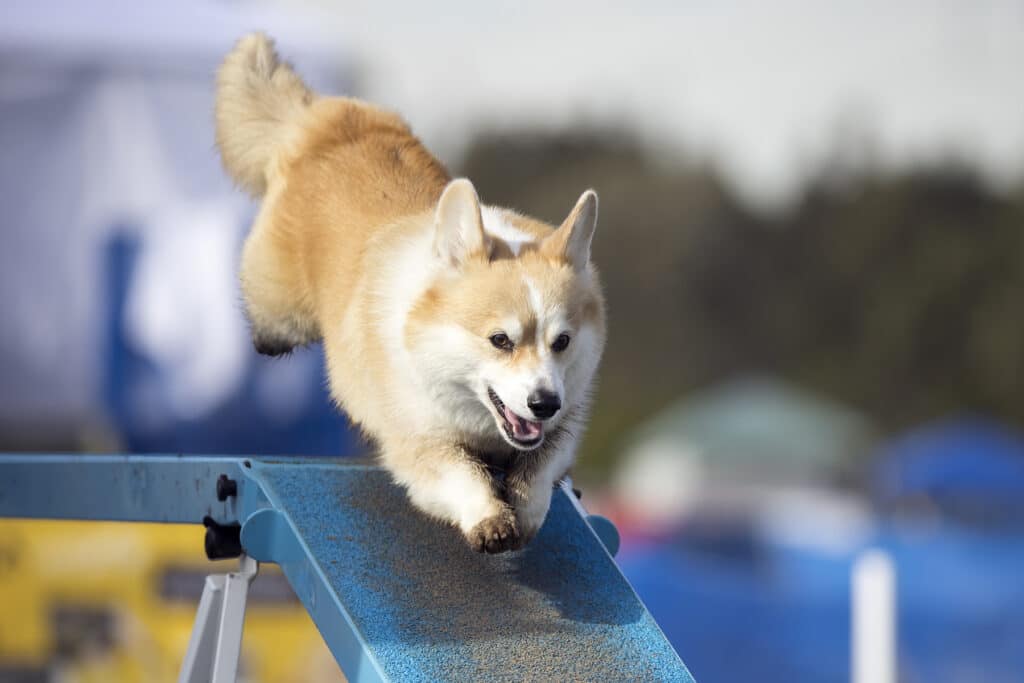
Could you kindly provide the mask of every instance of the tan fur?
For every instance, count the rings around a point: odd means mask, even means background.
[[[500,368],[502,363],[533,367],[550,353],[535,339],[538,322],[529,302],[539,296],[565,309],[569,325],[593,337],[594,368],[604,342],[603,304],[595,270],[589,264],[589,244],[596,218],[596,196],[588,192],[560,229],[509,211],[501,214],[515,229],[535,239],[517,254],[500,238],[484,233],[475,192],[466,181],[452,182],[443,165],[427,151],[400,117],[358,100],[314,95],[277,55],[269,38],[257,33],[243,38],[226,58],[218,75],[217,140],[226,169],[239,184],[264,200],[243,252],[241,282],[257,350],[274,354],[323,338],[332,397],[381,447],[383,460],[419,507],[460,527],[475,548],[492,552],[517,547],[535,533],[549,501],[503,498],[494,486],[481,460],[496,452],[524,479],[517,490],[549,498],[551,481],[532,481],[537,471],[549,479],[562,475],[571,460],[572,444],[546,468],[539,450],[529,468],[525,454],[517,461],[495,425],[471,420],[459,425],[445,423],[443,411],[455,407],[408,400],[409,392],[429,393],[442,388],[419,384],[407,351],[432,342],[441,322],[476,340],[466,351]],[[512,315],[529,334],[507,359],[487,340],[495,328]],[[423,241],[452,263],[434,265],[402,262]],[[564,428],[574,435],[582,425],[588,392],[584,389],[575,404],[564,411]],[[404,277],[417,294],[405,313],[392,310],[403,299],[393,291]],[[430,275],[419,292],[415,279],[420,268]],[[468,401],[471,414],[488,415],[483,407]],[[443,224],[453,226],[451,235],[440,230]],[[448,500],[456,490],[461,500]]]
[[[218,73],[218,96],[216,102],[216,139],[226,167],[245,189],[258,197],[266,191],[268,173],[278,151],[297,127],[314,98],[313,93],[288,65],[280,61],[269,38],[259,33],[243,37],[225,60]]]
[[[603,308],[599,294],[590,288],[583,286],[573,278],[569,267],[529,249],[515,259],[502,258],[489,262],[474,264],[465,276],[473,285],[447,288],[442,283],[430,288],[410,313],[407,335],[416,334],[420,323],[440,319],[447,319],[476,332],[484,349],[488,346],[487,337],[491,330],[497,329],[502,313],[509,313],[524,322],[524,335],[528,340],[516,349],[509,359],[514,362],[531,353],[536,353],[535,330],[536,322],[534,313],[528,305],[529,296],[524,283],[516,277],[516,272],[524,272],[543,288],[569,290],[567,298],[574,305],[569,317],[583,319],[603,327]]]

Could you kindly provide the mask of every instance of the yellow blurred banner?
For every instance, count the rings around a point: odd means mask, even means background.
[[[206,575],[234,570],[235,561],[209,562],[203,552],[203,527],[187,525],[140,524],[0,519],[0,680],[33,682],[59,680],[63,683],[176,682]],[[344,681],[344,677],[307,614],[276,565],[264,565],[250,588],[238,680],[248,683],[284,683]]]

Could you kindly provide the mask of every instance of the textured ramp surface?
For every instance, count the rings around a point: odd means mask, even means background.
[[[526,550],[495,556],[480,555],[467,548],[456,530],[444,527],[415,511],[384,472],[371,466],[265,465],[257,472],[269,497],[291,520],[383,671],[392,681],[692,681],[684,666],[638,598],[563,491],[556,491],[546,525]]]

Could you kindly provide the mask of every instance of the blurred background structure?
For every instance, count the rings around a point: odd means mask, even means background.
[[[876,2],[643,2],[607,8],[574,1],[527,6],[459,0],[447,5],[207,0],[161,3],[14,0],[4,5],[0,44],[0,450],[179,452],[338,455],[363,447],[328,403],[319,348],[271,361],[251,351],[235,278],[239,247],[254,206],[222,175],[212,142],[213,71],[234,40],[247,30],[265,29],[317,88],[371,98],[400,111],[454,173],[472,177],[484,199],[557,221],[586,186],[601,193],[601,219],[594,250],[609,295],[610,337],[593,416],[576,473],[589,507],[613,517],[623,533],[622,566],[698,680],[847,681],[850,667],[849,570],[855,556],[869,546],[887,551],[897,571],[899,681],[999,683],[1024,680],[1024,393],[1024,39],[1024,6],[1013,0]],[[48,635],[29,640],[22,622],[0,622],[0,681],[63,680],[159,680],[173,680],[178,641],[153,632],[159,602],[87,582],[76,587],[40,570],[28,526],[0,526],[0,596],[14,597]],[[159,596],[177,530],[108,531],[95,531],[147,568],[117,567]],[[89,678],[84,652],[144,658]],[[252,663],[252,680],[313,680],[309,671],[269,672]],[[274,623],[285,613],[252,612],[249,624]],[[198,596],[202,574],[175,573]],[[71,641],[66,633],[108,634]]]

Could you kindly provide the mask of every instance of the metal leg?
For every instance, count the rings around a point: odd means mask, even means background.
[[[179,677],[179,683],[235,683],[237,672],[243,628],[248,588],[258,571],[258,562],[242,554],[238,572],[207,576],[190,641]]]

